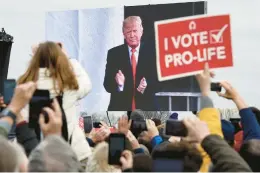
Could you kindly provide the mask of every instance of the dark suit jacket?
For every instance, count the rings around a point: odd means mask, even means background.
[[[136,82],[134,87],[133,82],[132,67],[129,53],[127,43],[113,48],[108,51],[104,82],[104,87],[107,92],[111,93],[110,101],[108,109],[110,111],[127,111],[131,110],[132,102],[133,95],[135,90],[136,109],[149,110],[157,110],[156,105],[155,94],[159,89],[158,84],[158,80],[156,66],[155,51],[153,47],[147,44],[141,43],[138,58],[136,73]],[[125,77],[124,91],[119,92],[115,77],[119,70],[121,70]],[[146,77],[147,87],[144,94],[138,93],[137,89],[143,76],[145,79]]]

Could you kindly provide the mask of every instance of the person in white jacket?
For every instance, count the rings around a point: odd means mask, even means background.
[[[33,48],[33,56],[29,66],[27,70],[18,80],[18,84],[25,83],[29,81],[35,81],[37,84],[37,89],[44,90],[49,90],[52,99],[53,98],[59,95],[63,94],[63,105],[62,105],[66,115],[68,130],[68,134],[69,140],[71,137],[71,145],[73,149],[77,155],[79,161],[85,160],[87,158],[91,155],[91,150],[86,140],[85,135],[83,131],[79,126],[79,117],[77,114],[76,105],[78,100],[82,99],[84,97],[91,91],[92,85],[89,77],[85,70],[82,67],[77,60],[73,59],[69,59],[65,52],[61,47],[63,46],[54,42],[45,42],[40,44]],[[27,106],[22,112],[23,117],[28,121],[29,117],[29,106]]]

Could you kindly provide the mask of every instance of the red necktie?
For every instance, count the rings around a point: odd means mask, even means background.
[[[136,108],[135,101],[135,83],[136,69],[136,58],[134,53],[137,51],[135,49],[131,49],[132,54],[131,57],[132,70],[133,74],[133,87],[134,85],[133,89],[133,93],[132,106],[132,110],[133,112]]]

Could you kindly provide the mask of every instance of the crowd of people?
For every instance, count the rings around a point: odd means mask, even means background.
[[[196,117],[186,118],[182,121],[188,134],[181,136],[165,136],[166,125],[161,123],[158,119],[146,119],[140,114],[133,113],[128,116],[123,115],[119,118],[116,126],[112,128],[102,121],[99,127],[92,128],[89,134],[80,128],[76,107],[76,102],[86,96],[91,92],[92,85],[89,77],[78,61],[69,58],[61,43],[49,42],[44,42],[33,47],[33,53],[31,62],[25,73],[18,79],[14,94],[9,104],[4,103],[4,98],[0,96],[0,107],[4,109],[0,114],[0,172],[108,172],[253,172],[260,171],[260,127],[260,111],[247,105],[236,89],[229,82],[220,82],[221,87],[225,89],[224,93],[218,92],[219,96],[234,102],[238,109],[240,117],[239,126],[235,128],[229,120],[221,120],[220,112],[214,106],[213,101],[210,97],[211,87],[211,78],[215,75],[210,71],[209,64],[205,64],[204,71],[196,76],[201,91],[200,108],[196,113]],[[32,98],[37,90],[49,90],[52,103],[40,110],[35,126],[32,128],[30,124],[32,120],[30,116]],[[112,147],[109,141],[111,134],[122,134],[125,138],[125,145],[119,160],[120,164],[109,164],[109,151]],[[140,131],[134,131],[130,128],[133,121],[145,121],[146,128]],[[169,119],[177,119],[173,115]],[[115,107],[118,102],[113,102]]]
[[[201,109],[197,113],[197,118],[184,119],[183,122],[188,132],[187,136],[180,137],[176,136],[165,138],[161,129],[165,127],[155,120],[146,119],[147,130],[133,133],[130,129],[132,120],[145,119],[141,115],[133,114],[128,117],[123,115],[118,121],[117,128],[112,131],[108,125],[103,122],[99,129],[94,129],[88,134],[84,134],[83,130],[79,128],[78,121],[75,115],[75,101],[85,96],[90,90],[91,84],[87,75],[78,63],[74,60],[69,60],[64,52],[56,43],[50,42],[40,43],[26,73],[19,78],[11,103],[6,106],[1,96],[0,104],[4,109],[1,114],[0,125],[1,142],[0,153],[1,158],[0,165],[0,171],[7,172],[17,171],[28,172],[53,172],[57,171],[64,172],[70,171],[75,172],[112,172],[116,171],[153,172],[196,172],[200,171],[205,172],[233,172],[237,171],[241,172],[260,171],[258,161],[260,157],[260,141],[259,110],[253,110],[245,103],[237,91],[227,82],[219,83],[227,92],[218,94],[222,97],[232,100],[240,111],[241,123],[242,141],[236,146],[234,130],[232,136],[231,123],[222,121],[218,109],[214,108],[213,102],[209,96],[212,73],[206,63],[203,73],[196,75],[201,91]],[[34,94],[35,90],[40,88],[51,91],[53,101],[50,107],[45,107],[40,114],[38,122],[42,136],[38,138],[36,131],[28,126],[28,105]],[[111,133],[117,133],[124,134],[126,138],[126,147],[120,158],[121,165],[108,165],[109,144],[108,139]],[[12,130],[15,126],[15,140],[8,140],[8,135]],[[63,128],[65,122],[69,137],[65,138]],[[62,94],[64,102],[60,104],[56,96]],[[51,67],[46,70],[41,67]],[[45,121],[47,115],[49,120]]]

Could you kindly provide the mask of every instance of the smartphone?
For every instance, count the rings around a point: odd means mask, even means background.
[[[188,133],[186,128],[183,122],[181,121],[173,120],[169,119],[171,120],[167,120],[166,123],[165,131],[165,135],[169,137],[172,136],[176,136],[183,137],[187,136]]]
[[[211,91],[220,92],[221,92],[222,88],[220,85],[220,83],[211,83]]]
[[[85,116],[84,118],[83,116],[84,122],[84,129],[85,133],[90,133],[93,127],[92,117],[90,116]]]
[[[241,118],[230,118],[230,122],[235,123],[239,123],[241,120]]]
[[[99,122],[94,122],[93,124],[93,128],[101,128],[102,124]]]
[[[241,119],[239,118],[230,118],[230,121],[233,125],[235,129],[235,133],[236,133],[241,130],[242,130],[242,129],[239,123],[240,123]]]
[[[132,132],[138,131],[142,132],[143,131],[147,131],[147,128],[145,120],[132,120],[131,126],[130,129]]]
[[[16,81],[13,79],[7,79],[9,80],[5,80],[4,83],[3,93],[4,103],[8,105],[8,103],[9,105],[14,94],[14,91],[16,87]]]
[[[39,116],[42,112],[45,118],[45,122],[48,123],[49,119],[48,114],[45,112],[43,110],[44,107],[51,107],[52,101],[54,100],[50,99],[50,94],[48,90],[36,90],[33,95],[31,101],[30,99],[29,108],[29,126],[30,128],[34,128],[38,126],[38,124]]]
[[[125,149],[126,141],[125,135],[123,134],[115,133],[111,133],[109,137],[109,146],[108,163],[111,165],[121,165],[120,158],[122,153]]]

